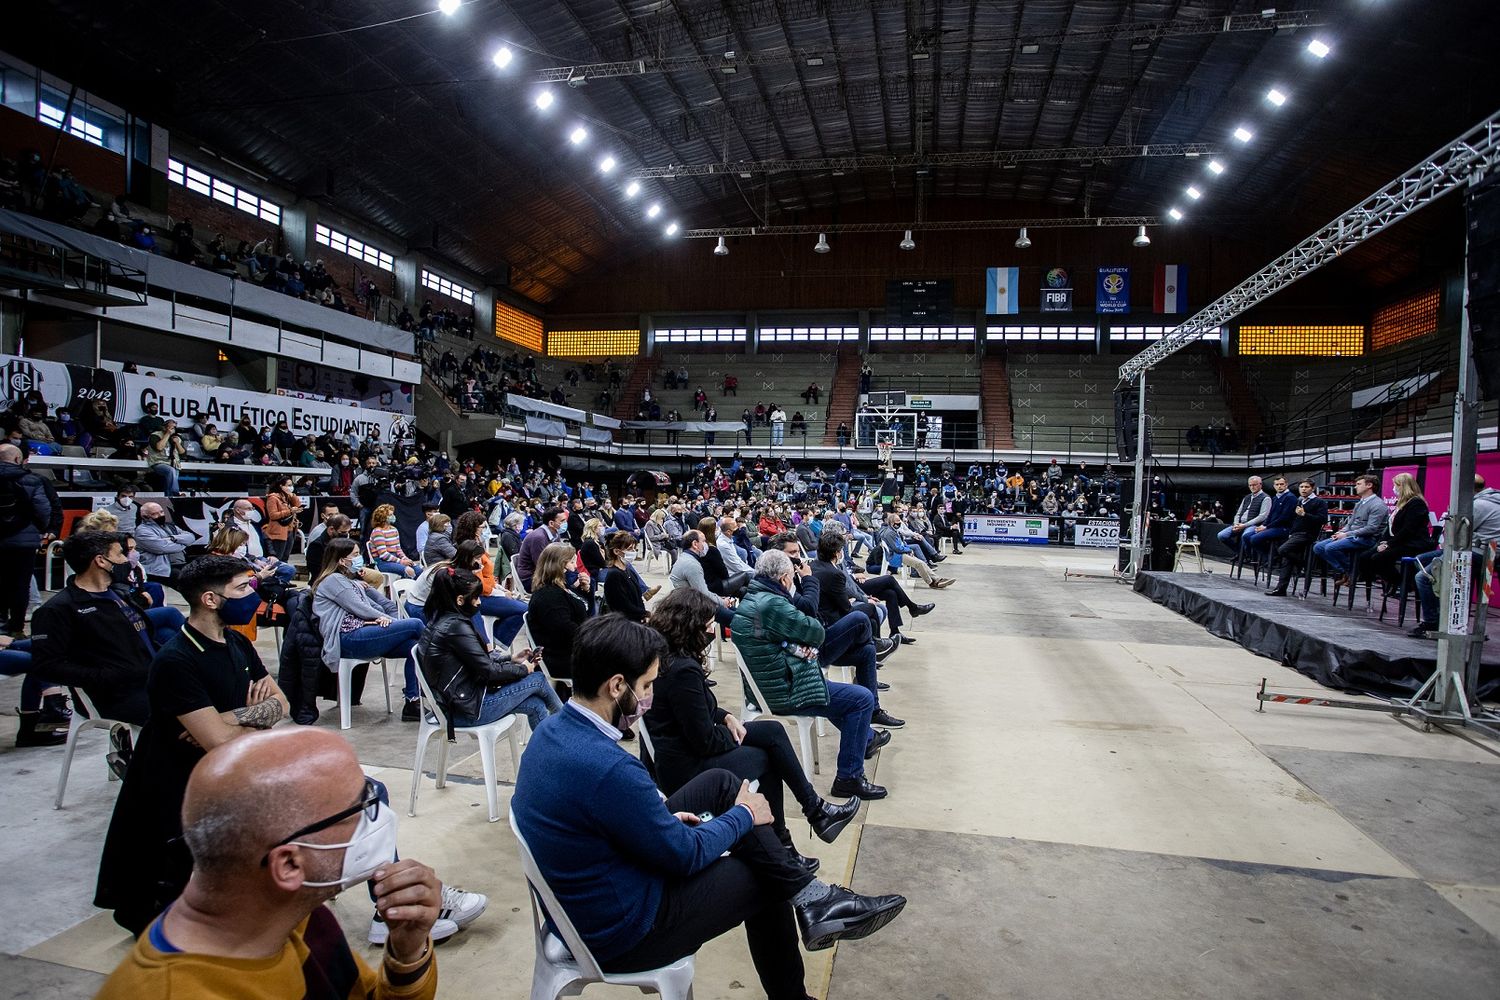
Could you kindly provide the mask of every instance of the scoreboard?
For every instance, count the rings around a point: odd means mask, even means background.
[[[953,279],[910,280],[899,279],[886,282],[886,321],[891,324],[910,325],[921,325],[939,323],[951,323],[953,318]]]

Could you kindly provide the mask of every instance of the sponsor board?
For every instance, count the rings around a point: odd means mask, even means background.
[[[1074,545],[1082,547],[1118,548],[1120,536],[1119,520],[1108,519],[1106,520],[1080,521],[1074,524]]]
[[[964,517],[964,534],[965,542],[1027,544],[1048,544],[1048,517],[970,514]]]

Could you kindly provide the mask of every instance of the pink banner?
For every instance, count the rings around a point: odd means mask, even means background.
[[[1452,461],[1451,457],[1432,457],[1427,460],[1425,476],[1420,480],[1430,511],[1439,516],[1447,511],[1450,497],[1450,485]],[[1482,452],[1476,458],[1476,472],[1483,477],[1489,486],[1500,487],[1500,452]],[[1396,472],[1413,470],[1397,467],[1387,471],[1387,477]],[[1390,480],[1386,478],[1383,483],[1388,487]]]

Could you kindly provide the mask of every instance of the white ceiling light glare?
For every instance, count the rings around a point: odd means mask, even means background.
[[[1168,213],[1170,218],[1174,221],[1182,221],[1184,215],[1181,210],[1175,207],[1170,208]]]
[[[1184,190],[1188,197],[1195,201],[1201,199],[1202,195],[1202,191],[1195,186],[1190,185]]]
[[[1246,127],[1242,125],[1236,127],[1232,134],[1235,139],[1242,143],[1248,143],[1253,137],[1253,133]]]
[[[1148,247],[1151,242],[1145,225],[1139,225],[1137,233],[1132,242],[1135,247],[1140,248]]]
[[[661,212],[661,207],[659,203],[652,203],[646,211],[646,217],[649,219],[655,219]]]
[[[1222,175],[1225,171],[1225,165],[1220,161],[1215,159],[1208,162],[1207,169],[1216,176]]]
[[[502,70],[507,68],[513,60],[514,54],[512,50],[507,46],[501,46],[492,56],[492,62],[495,67]]]
[[[1320,39],[1316,38],[1310,40],[1307,46],[1307,51],[1320,60],[1330,55],[1331,49],[1329,45]]]
[[[909,229],[904,231],[904,236],[898,245],[901,250],[906,251],[915,250],[916,244],[913,238],[913,231]]]
[[[716,256],[727,256],[730,252],[727,246],[727,239],[722,236],[718,238],[717,243],[712,252]]]
[[[569,133],[569,139],[570,143],[576,146],[581,144],[588,138],[588,131],[581,125],[576,127]]]
[[[678,222],[672,221],[664,230],[664,236],[669,237],[669,238],[675,236],[679,230]]]
[[[1022,227],[1015,242],[1015,247],[1019,249],[1028,249],[1032,244],[1026,227]]]
[[[555,102],[555,96],[551,90],[544,89],[538,92],[534,100],[534,105],[538,110],[545,111],[549,109]]]
[[[826,233],[820,232],[814,248],[815,253],[824,254],[830,252],[831,248],[827,240]]]
[[[1023,43],[1020,50],[1023,55],[1029,55],[1038,53],[1040,47],[1038,43]]]
[[[608,174],[615,169],[617,162],[612,155],[606,155],[599,163],[598,167],[601,173]]]
[[[446,16],[452,16],[457,13],[461,5],[460,0],[439,0],[437,7],[440,12]]]
[[[1275,107],[1280,107],[1286,104],[1288,98],[1287,94],[1277,87],[1271,87],[1266,94],[1266,100]]]
[[[641,189],[639,182],[633,180],[626,186],[624,194],[628,198],[634,198],[640,193]]]

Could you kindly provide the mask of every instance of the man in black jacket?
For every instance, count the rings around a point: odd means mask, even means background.
[[[1288,536],[1277,550],[1277,556],[1283,561],[1281,577],[1276,587],[1265,592],[1269,596],[1286,596],[1288,585],[1293,575],[1304,563],[1307,549],[1321,536],[1322,529],[1327,520],[1327,503],[1316,495],[1316,485],[1310,480],[1306,479],[1298,483],[1298,495]]]
[[[826,526],[818,544],[818,559],[811,565],[821,587],[820,601],[831,615],[840,608],[867,609],[875,636],[882,618],[889,624],[889,640],[877,639],[877,646],[883,642],[914,644],[916,639],[902,632],[902,610],[906,608],[914,617],[927,614],[935,608],[933,603],[920,604],[912,600],[896,578],[890,575],[874,576],[855,572],[849,564],[846,552],[846,538],[837,524]]]
[[[39,476],[24,467],[24,455],[14,444],[0,444],[0,613],[5,614],[4,629],[16,638],[24,633],[33,570],[39,550],[56,537],[61,525],[61,508],[52,492]]]

